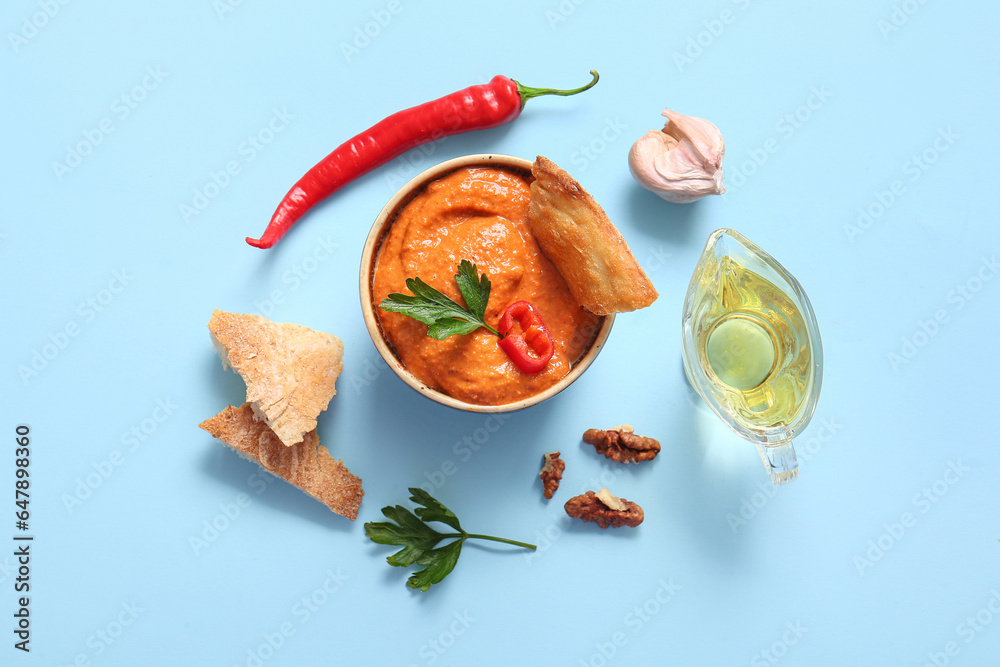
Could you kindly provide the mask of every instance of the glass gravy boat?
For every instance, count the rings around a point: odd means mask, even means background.
[[[791,440],[811,421],[820,393],[822,378],[822,346],[816,319],[810,303],[799,283],[771,256],[731,228],[712,232],[687,289],[682,315],[684,368],[689,382],[715,412],[734,432],[756,444],[773,484],[784,484],[796,478],[799,466]]]

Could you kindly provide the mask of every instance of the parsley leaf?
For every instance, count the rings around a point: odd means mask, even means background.
[[[434,498],[427,492],[421,488],[416,487],[409,489],[412,494],[411,500],[420,504],[423,507],[418,507],[415,511],[417,515],[424,521],[438,521],[446,524],[458,531],[463,531],[456,515]]]
[[[388,518],[395,521],[397,525],[386,522],[373,526],[371,531],[366,523],[366,534],[373,542],[392,545],[406,545],[406,548],[389,557],[389,564],[396,566],[409,566],[431,551],[442,538],[440,534],[425,524],[406,508],[396,504],[396,506],[383,508],[383,514]]]
[[[461,305],[438,290],[428,285],[420,277],[406,279],[406,285],[412,294],[391,293],[379,303],[383,310],[409,316],[429,326],[427,335],[437,340],[443,340],[453,335],[466,335],[483,327],[498,337],[502,337],[498,331],[485,322],[485,312],[491,289],[491,282],[485,273],[480,276],[476,265],[466,260],[461,260],[455,279],[467,307]]]
[[[377,543],[404,547],[388,558],[389,565],[405,567],[416,564],[424,567],[408,577],[407,585],[412,588],[427,591],[431,585],[441,582],[454,568],[459,558],[464,541],[471,538],[500,542],[534,550],[537,546],[503,538],[466,533],[455,514],[421,488],[410,488],[411,501],[420,505],[414,512],[400,505],[383,507],[382,512],[391,522],[368,522],[364,524],[366,537]],[[454,529],[458,533],[439,533],[425,522],[441,522]],[[441,540],[457,538],[441,547],[436,546]]]
[[[426,567],[411,574],[407,581],[407,585],[411,588],[427,591],[431,585],[439,583],[454,569],[460,555],[464,539],[459,539],[430,552],[421,560],[417,563]]]
[[[475,316],[481,320],[485,319],[485,313],[491,290],[491,281],[485,272],[480,277],[476,266],[467,260],[461,260],[458,272],[455,277],[457,285],[468,308]]]

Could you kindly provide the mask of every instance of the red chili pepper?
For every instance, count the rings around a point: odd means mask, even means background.
[[[517,118],[527,99],[543,95],[572,95],[588,89],[597,83],[599,75],[592,69],[593,81],[579,88],[567,90],[526,87],[507,77],[498,75],[487,84],[472,86],[433,101],[395,113],[341,145],[306,173],[283,198],[260,239],[246,238],[248,244],[260,248],[271,248],[296,221],[315,205],[348,183],[412,148],[446,136],[500,126]]]
[[[532,375],[543,370],[554,354],[554,342],[539,313],[530,302],[521,300],[513,303],[506,309],[497,327],[499,332],[505,335],[497,341],[499,346],[522,372]],[[520,323],[521,333],[512,331],[515,322]]]

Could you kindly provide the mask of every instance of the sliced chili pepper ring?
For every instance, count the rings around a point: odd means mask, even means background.
[[[541,372],[552,358],[554,351],[554,342],[538,311],[530,302],[522,300],[512,303],[505,311],[497,327],[503,337],[498,340],[498,345],[521,371],[527,374],[535,374]],[[520,324],[521,332],[513,331],[515,323]]]

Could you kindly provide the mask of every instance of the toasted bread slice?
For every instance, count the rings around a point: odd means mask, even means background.
[[[247,387],[246,399],[257,417],[264,420],[284,445],[291,446],[302,441],[305,435],[316,428],[318,415],[325,410],[335,393],[335,382],[342,370],[343,342],[335,336],[292,323],[275,323],[259,315],[231,313],[215,310],[208,326],[217,352],[226,368],[231,367],[245,380]]]
[[[595,315],[632,311],[654,303],[658,293],[636,260],[623,237],[594,199],[565,171],[547,158],[538,156],[532,168],[531,201],[529,211],[529,224],[540,247],[561,273],[577,302]]]
[[[247,403],[238,408],[229,406],[217,415],[201,423],[200,427],[237,451],[242,457],[256,462],[264,469],[284,479],[318,500],[336,513],[355,521],[363,497],[362,480],[350,472],[340,460],[332,459],[326,447],[319,446],[319,440],[314,430],[307,433],[297,445],[287,447],[279,439],[273,430],[264,423],[256,419],[252,407]]]

